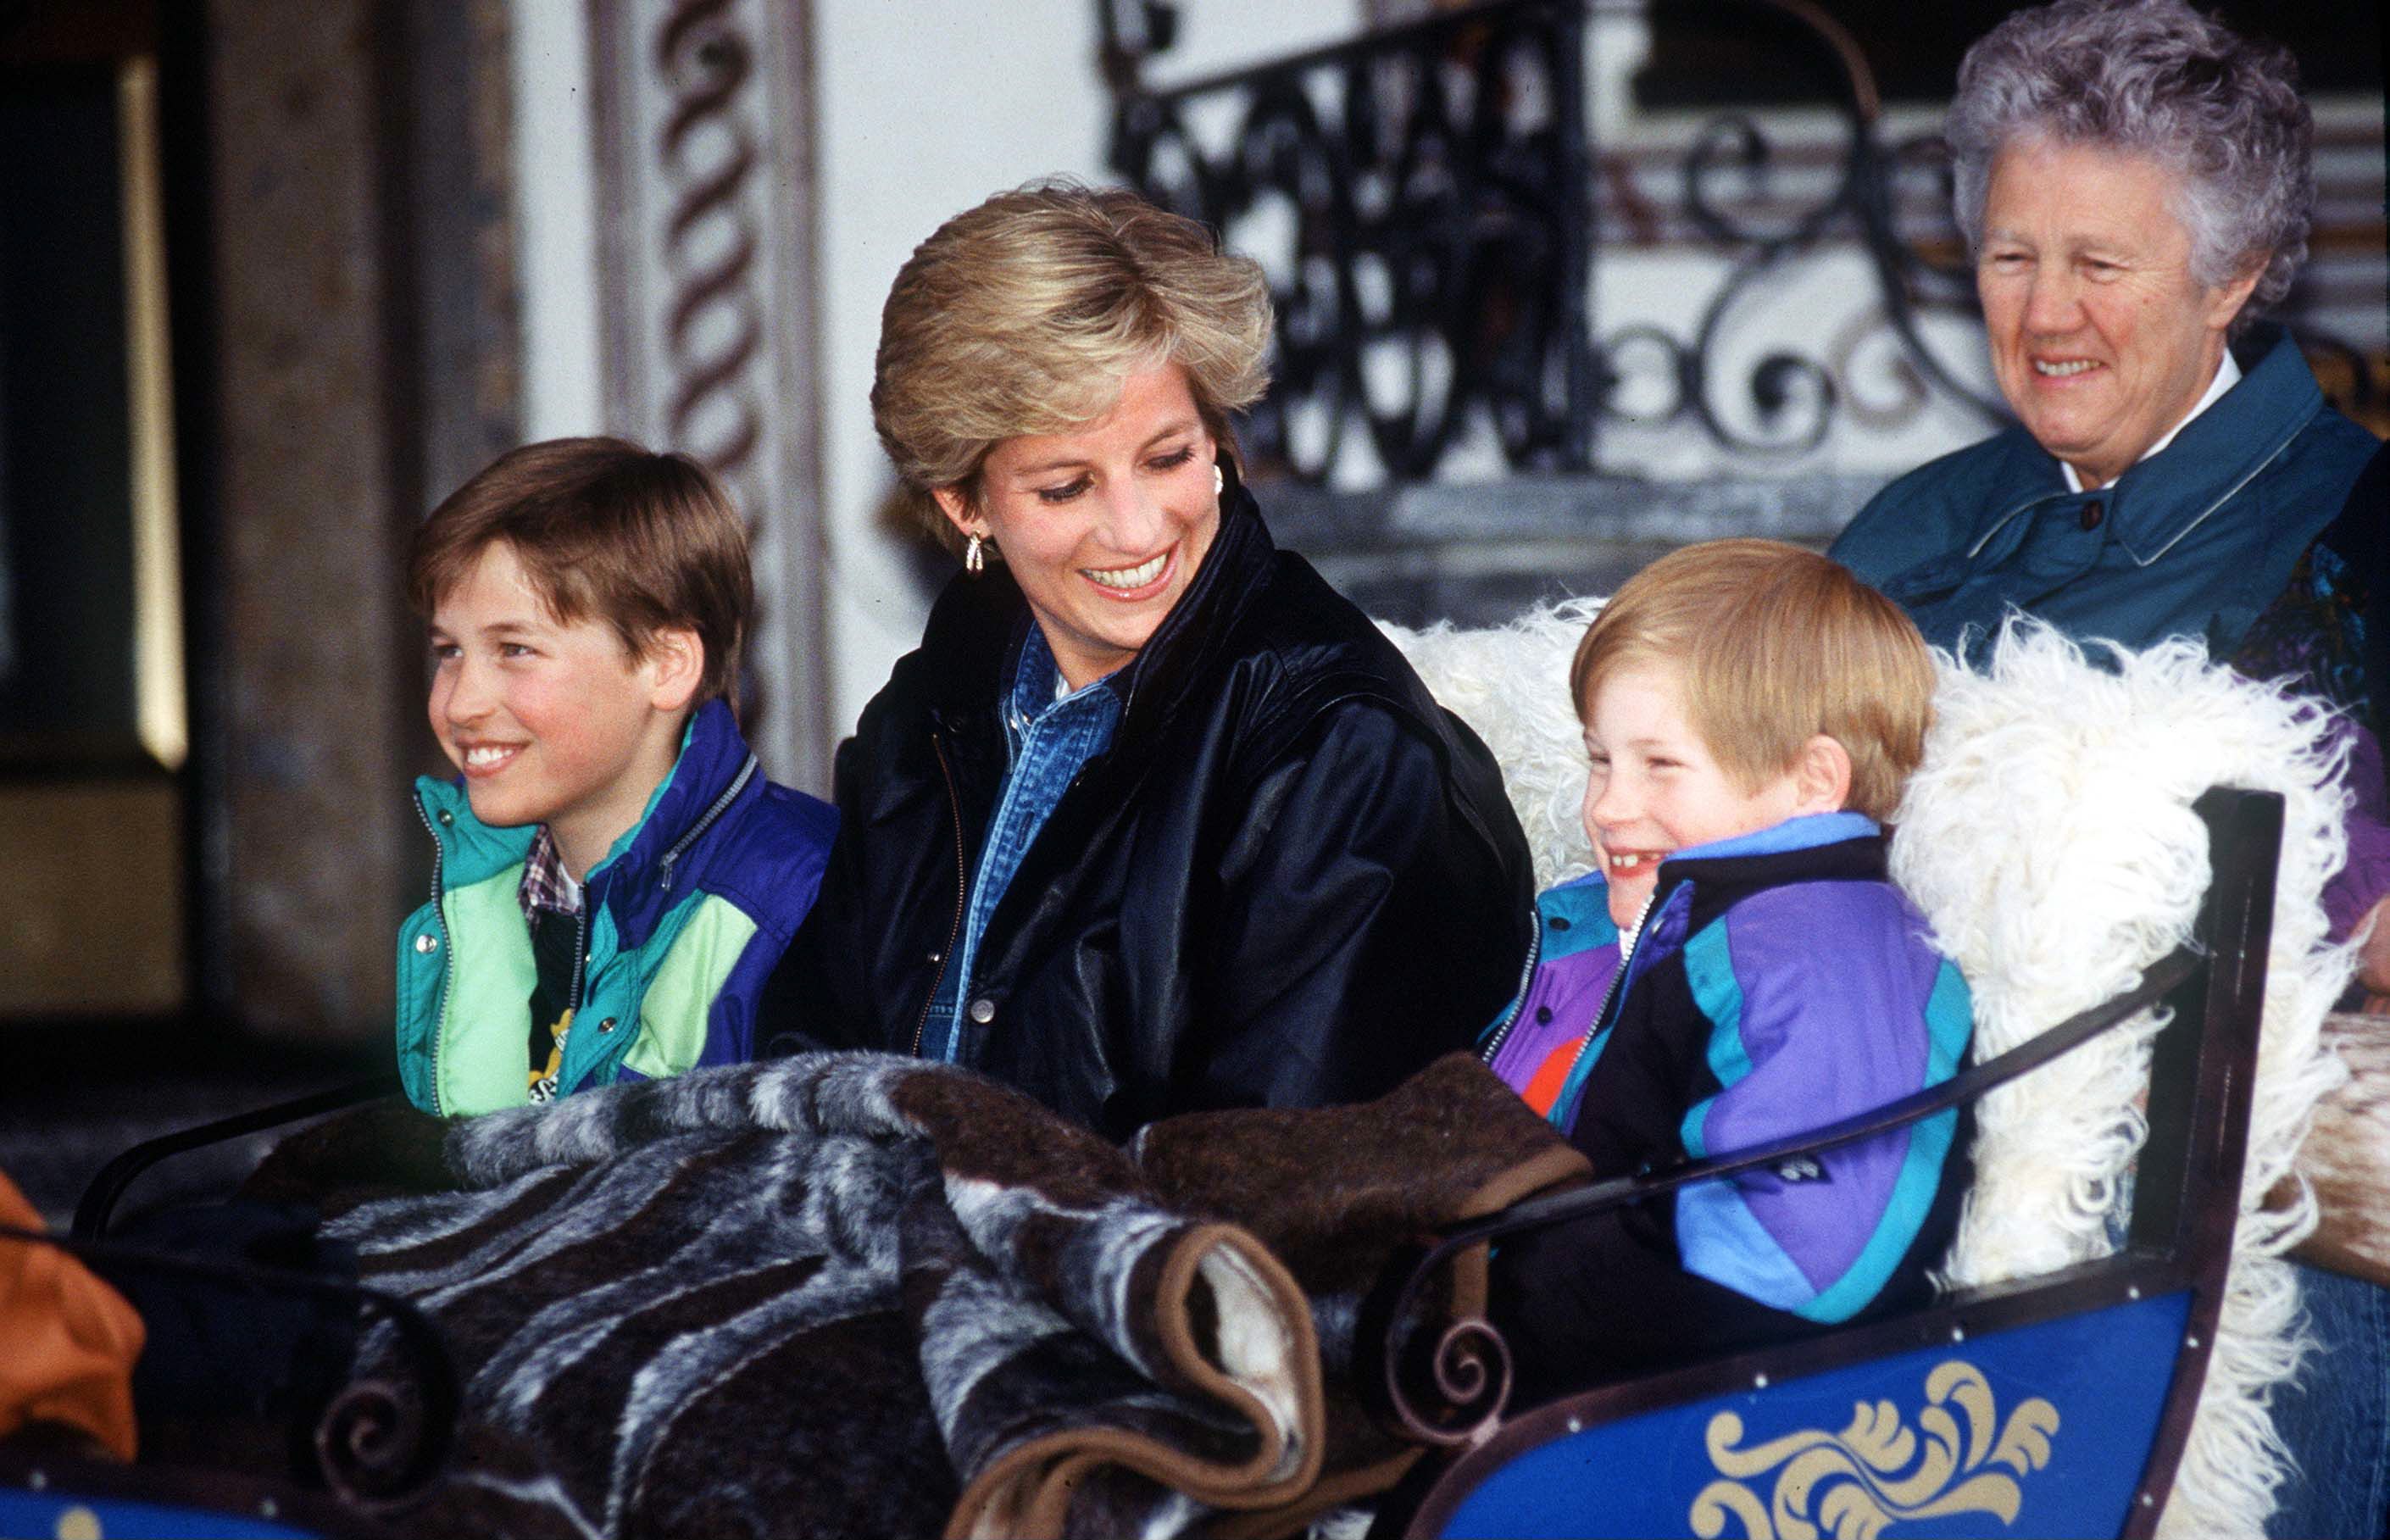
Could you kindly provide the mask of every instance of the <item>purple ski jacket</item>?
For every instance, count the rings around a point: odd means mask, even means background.
[[[1963,1061],[1972,1014],[1964,979],[1929,945],[1924,919],[1886,877],[1884,835],[1860,814],[1802,816],[1751,835],[1678,852],[1664,863],[1631,954],[1624,955],[1599,875],[1557,887],[1539,898],[1539,953],[1523,994],[1481,1040],[1483,1057],[1587,1153],[1600,1176],[1628,1174],[1741,1149],[1833,1122],[1950,1078]],[[1544,1328],[1572,1341],[1602,1338],[1625,1313],[1667,1317],[1679,1347],[1766,1340],[1767,1321],[1836,1323],[1921,1294],[1949,1241],[1967,1170],[1957,1111],[1784,1167],[1698,1185],[1601,1220],[1567,1225],[1507,1242],[1497,1260],[1513,1311],[1542,1315]]]

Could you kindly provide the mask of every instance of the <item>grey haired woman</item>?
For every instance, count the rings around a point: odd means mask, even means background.
[[[2375,441],[2325,404],[2295,343],[2254,318],[2285,294],[2306,250],[2314,197],[2310,118],[2287,54],[2241,38],[2177,0],[2064,0],[2009,18],[1968,52],[1946,130],[1956,160],[1956,213],[1972,249],[1996,379],[2019,424],[1899,479],[1870,501],[1831,552],[1908,609],[1930,640],[1946,647],[2022,608],[2075,633],[2140,646],[2188,634],[2229,658],[2345,501]]]
[[[2286,675],[2346,710],[2354,728],[2349,866],[2326,894],[2338,935],[2377,917],[2363,978],[2390,990],[2390,799],[2385,799],[2366,646],[2383,509],[2349,497],[2377,443],[2324,402],[2296,344],[2254,318],[2283,297],[2306,253],[2314,199],[2311,122],[2291,58],[2172,0],[2065,0],[2009,17],[1968,51],[1945,131],[1956,162],[1956,215],[1972,249],[1996,378],[2018,424],[1896,480],[1862,509],[1831,552],[1906,608],[1931,642],[1960,648],[2022,610],[2076,635],[2140,647],[2188,635],[2252,674]],[[2274,1534],[2381,1536],[2390,1498],[2390,1294],[2366,1281],[2306,1267],[2300,1280],[2320,1352],[2274,1409],[2298,1467],[2283,1487]]]

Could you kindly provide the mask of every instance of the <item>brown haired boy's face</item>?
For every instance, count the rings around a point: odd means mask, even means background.
[[[693,685],[669,649],[644,659],[631,657],[610,627],[596,620],[559,621],[529,580],[511,545],[500,541],[487,547],[435,608],[429,631],[434,669],[429,701],[429,720],[445,752],[462,774],[473,815],[492,826],[547,825],[572,874],[581,878],[637,819],[677,756],[682,715]]]
[[[1805,799],[1802,784],[1790,773],[1774,776],[1747,791],[1720,764],[1685,710],[1679,670],[1648,664],[1620,668],[1603,679],[1585,712],[1585,738],[1591,767],[1581,815],[1607,882],[1609,912],[1621,929],[1637,923],[1656,885],[1660,863],[1679,851],[1769,828],[1797,814],[1831,811],[1831,807]]]

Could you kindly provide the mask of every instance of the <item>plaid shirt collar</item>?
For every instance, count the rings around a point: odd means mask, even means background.
[[[583,888],[565,868],[554,839],[545,824],[540,828],[527,855],[518,895],[526,920],[533,919],[534,910],[542,909],[566,916],[578,916],[583,906]]]

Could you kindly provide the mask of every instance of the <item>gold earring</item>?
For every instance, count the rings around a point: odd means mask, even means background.
[[[975,577],[981,575],[985,568],[984,539],[981,534],[975,533],[969,534],[963,562],[965,572]]]

